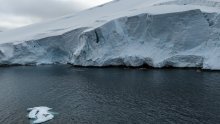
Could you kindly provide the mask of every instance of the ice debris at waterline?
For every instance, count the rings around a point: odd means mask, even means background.
[[[30,111],[28,115],[28,118],[34,121],[32,122],[35,124],[36,124],[45,122],[50,120],[54,118],[53,112],[48,111],[52,109],[52,108],[42,106],[40,107],[29,108],[26,110]]]

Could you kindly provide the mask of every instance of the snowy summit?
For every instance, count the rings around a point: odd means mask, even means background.
[[[220,70],[220,1],[216,0],[114,0],[112,2],[74,14],[65,16],[48,21],[0,33],[0,64],[5,64],[9,65],[18,64],[25,65],[34,64],[49,64],[60,63],[64,64],[69,63],[74,65],[87,66],[116,66],[121,65],[138,67],[144,65],[158,68],[165,67],[196,67],[204,69]]]
[[[54,118],[54,115],[48,110],[50,110],[53,108],[49,108],[47,107],[42,106],[40,107],[29,108],[28,111],[30,111],[28,115],[28,118],[33,119],[33,123],[36,124],[45,122],[50,120]]]

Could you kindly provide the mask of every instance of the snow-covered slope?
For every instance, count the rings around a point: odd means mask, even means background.
[[[133,66],[139,66],[146,65],[154,67],[199,67],[205,69],[220,70],[220,1],[216,0],[116,0],[109,3],[72,15],[68,15],[45,22],[32,25],[0,33],[0,64],[37,64],[70,63],[74,65],[87,66],[116,66],[120,65]]]

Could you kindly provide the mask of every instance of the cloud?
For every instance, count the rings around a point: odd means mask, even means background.
[[[27,16],[23,16],[9,15],[0,14],[0,31],[5,31],[3,30],[11,29],[19,27],[26,25],[27,25],[41,21],[41,19],[40,18],[36,18]]]
[[[14,15],[27,16],[32,16],[42,18],[47,18],[59,16],[65,14],[69,12],[74,12],[82,9],[85,7],[82,5],[80,5],[80,2],[74,1],[75,2],[70,1],[54,0],[0,0],[0,12],[6,14]]]
[[[0,0],[0,30],[2,30],[14,28],[34,23],[51,18],[62,16],[66,14],[71,13],[77,12],[103,3],[111,1],[112,0]]]

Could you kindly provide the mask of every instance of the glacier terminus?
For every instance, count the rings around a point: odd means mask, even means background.
[[[0,65],[28,65],[51,64],[70,64],[78,66],[96,66],[100,67],[107,66],[128,66],[137,67],[145,65],[156,68],[169,67],[193,67],[214,70],[220,70],[220,1],[216,0],[114,0],[114,1],[74,14],[64,16],[28,26],[2,32],[0,32]]]

